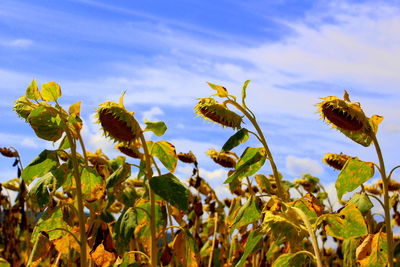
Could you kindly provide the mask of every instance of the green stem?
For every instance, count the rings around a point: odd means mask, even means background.
[[[292,207],[301,218],[303,221],[309,234],[314,251],[316,262],[318,267],[323,267],[322,262],[318,245],[317,239],[314,231],[307,217],[304,212],[300,209],[295,207]]]
[[[379,161],[380,168],[379,169],[381,176],[383,187],[384,199],[384,203],[385,223],[387,236],[388,248],[388,266],[393,267],[394,265],[393,261],[394,245],[393,238],[393,234],[391,226],[390,209],[390,205],[388,189],[389,179],[386,175],[385,165],[379,143],[374,132],[371,135],[376,151]]]
[[[73,139],[68,129],[66,129],[66,133],[71,147],[73,170],[76,184],[77,194],[78,210],[78,214],[80,233],[80,247],[81,251],[80,255],[81,259],[81,267],[87,267],[87,258],[86,239],[87,241],[85,226],[84,206],[83,203],[82,190],[81,179],[77,159],[76,148],[76,144]]]
[[[256,120],[248,111],[235,101],[234,101],[230,99],[225,101],[225,103],[228,103],[233,105],[234,106],[244,114],[249,120],[257,131],[259,138],[263,146],[264,147],[272,169],[276,184],[278,193],[278,197],[279,197],[284,200],[288,200],[285,194],[284,193],[283,188],[281,184],[277,167],[273,159],[272,153],[271,152],[268,146],[265,138],[262,131],[259,126]]]
[[[150,187],[149,190],[149,195],[151,207],[150,210],[150,214],[151,218],[150,218],[151,240],[151,248],[150,252],[151,266],[155,267],[156,265],[157,267],[157,243],[156,234],[155,201],[155,195],[153,191]],[[143,132],[141,132],[139,136],[140,139],[142,144],[145,156],[146,169],[146,173],[145,174],[148,181],[152,178],[151,157],[149,153],[146,141],[144,137]]]
[[[212,244],[210,252],[209,260],[208,265],[208,267],[211,267],[212,265],[213,257],[215,246],[216,236],[217,232],[218,220],[218,213],[214,213],[214,231],[213,235]]]

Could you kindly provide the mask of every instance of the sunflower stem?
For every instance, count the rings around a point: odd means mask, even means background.
[[[318,267],[322,267],[323,266],[317,240],[315,233],[310,223],[310,222],[305,214],[301,209],[294,207],[292,207],[301,218],[303,221],[305,225],[311,239],[312,246],[314,250],[314,256]]]
[[[69,131],[68,127],[66,127],[66,132],[69,143],[70,143],[72,156],[71,158],[73,166],[73,169],[75,180],[77,192],[78,215],[80,232],[80,244],[81,256],[80,254],[81,259],[80,266],[85,267],[87,266],[87,254],[86,243],[87,239],[86,235],[85,222],[84,209],[82,193],[82,188],[78,162],[77,160],[76,145]]]
[[[225,102],[233,105],[245,115],[253,125],[257,132],[261,142],[266,151],[275,180],[277,188],[278,193],[278,197],[284,200],[287,200],[286,194],[284,194],[283,188],[279,177],[279,173],[271,152],[268,146],[265,138],[262,131],[259,126],[255,118],[244,108],[238,103],[233,100],[229,99],[225,101]]]
[[[150,252],[151,266],[157,266],[157,241],[156,234],[155,201],[155,195],[153,191],[149,185],[149,190],[150,206],[151,204],[150,211],[150,219],[151,241],[151,248]],[[145,156],[146,169],[146,173],[145,174],[148,181],[152,178],[152,173],[153,175],[151,164],[151,156],[150,156],[146,141],[144,137],[142,130],[139,135],[143,148]]]
[[[390,178],[387,177],[385,167],[383,156],[380,147],[379,143],[376,137],[375,133],[371,133],[371,137],[373,141],[379,161],[380,168],[379,169],[381,176],[383,186],[384,200],[384,207],[385,219],[384,217],[385,222],[387,238],[388,246],[388,266],[393,267],[394,265],[393,261],[394,245],[393,238],[393,234],[391,226],[390,211],[390,204],[388,190],[388,186]]]

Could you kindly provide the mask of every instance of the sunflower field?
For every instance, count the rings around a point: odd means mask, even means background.
[[[14,110],[34,131],[38,138],[59,144],[56,150],[45,149],[26,166],[22,166],[20,156],[16,148],[6,146],[0,149],[2,156],[10,158],[18,176],[0,184],[0,266],[177,266],[221,266],[226,267],[257,266],[400,266],[400,237],[393,234],[393,229],[400,224],[399,200],[400,184],[391,177],[399,166],[387,170],[377,137],[378,129],[383,117],[378,115],[366,116],[359,102],[352,102],[346,91],[342,99],[334,96],[322,97],[317,110],[325,122],[358,144],[375,149],[378,162],[366,162],[354,155],[327,153],[322,160],[338,172],[335,188],[342,208],[334,210],[328,194],[318,178],[307,174],[288,182],[281,174],[256,116],[246,103],[246,91],[249,81],[244,82],[241,97],[231,95],[225,87],[209,83],[213,94],[193,103],[195,113],[205,119],[236,131],[223,145],[221,150],[210,149],[207,154],[215,163],[230,170],[224,182],[234,197],[222,200],[202,176],[195,154],[189,151],[176,151],[174,144],[162,139],[167,127],[163,121],[138,123],[134,112],[125,109],[123,94],[118,103],[109,101],[99,105],[95,113],[104,135],[115,143],[115,149],[125,156],[110,158],[100,150],[87,151],[81,133],[83,125],[80,112],[81,101],[63,108],[58,101],[62,94],[60,85],[55,82],[48,82],[39,86],[34,79],[27,88],[24,95],[15,101]],[[193,167],[192,177],[178,177],[174,174],[178,163]],[[372,199],[379,204],[384,212],[380,217],[372,213]],[[364,185],[376,172],[380,175],[380,180],[371,186]],[[252,138],[258,142],[258,146],[246,148],[246,141]],[[153,140],[147,140],[143,132],[153,132]],[[240,146],[245,151],[238,156],[234,150]],[[352,193],[350,200],[341,200],[345,193]],[[269,167],[269,174],[259,171],[264,165]],[[16,199],[10,199],[9,191],[16,191]]]

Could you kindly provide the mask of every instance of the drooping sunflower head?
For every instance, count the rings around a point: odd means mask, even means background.
[[[140,144],[139,140],[135,140],[137,141],[129,143],[123,142],[119,143],[116,147],[120,152],[130,157],[134,158],[141,159],[143,155],[139,150],[140,146]]]
[[[209,149],[207,153],[213,160],[216,163],[226,168],[235,168],[236,164],[236,160],[233,156],[233,153],[229,152],[217,152],[217,151],[213,149]]]
[[[15,110],[19,117],[23,118],[23,119],[27,120],[28,115],[29,116],[33,109],[34,109],[38,107],[38,104],[34,103],[31,101],[25,96],[23,96],[16,100],[13,109]]]
[[[340,171],[344,166],[348,159],[352,158],[351,157],[347,155],[340,153],[341,154],[330,153],[326,153],[323,158],[323,162],[335,169]]]
[[[322,102],[318,104],[321,116],[327,123],[340,130],[355,131],[365,131],[369,128],[369,124],[368,119],[361,108],[359,103],[355,103],[338,98],[334,96],[331,96],[322,98]]]
[[[114,103],[116,102],[107,101],[99,106],[96,113],[98,120],[97,122],[101,124],[103,130],[105,135],[118,142],[130,142],[136,139],[139,135],[141,130],[139,125],[133,115],[133,112],[129,112],[122,104]]]
[[[370,145],[372,141],[372,135],[377,133],[379,123],[382,121],[383,117],[375,115],[369,118],[365,115],[359,103],[353,102],[350,101],[349,96],[345,90],[344,99],[340,99],[334,96],[331,96],[322,98],[323,101],[318,104],[318,111],[321,115],[321,118],[325,120],[328,124],[335,128],[354,141],[366,147]]]
[[[177,156],[179,160],[185,163],[196,163],[197,161],[197,160],[194,154],[190,151],[187,153],[178,153]]]
[[[241,129],[242,116],[241,116],[230,110],[224,105],[218,102],[212,98],[201,98],[195,107],[195,112],[200,116],[204,118],[219,124],[226,127],[230,127],[234,129]]]

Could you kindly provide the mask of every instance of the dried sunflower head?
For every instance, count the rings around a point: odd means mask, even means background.
[[[388,190],[392,192],[394,192],[400,190],[400,183],[392,179],[390,179],[388,185]],[[381,179],[377,182],[377,184],[382,191],[383,189],[383,183]]]
[[[236,160],[233,156],[233,153],[229,152],[217,152],[216,150],[212,149],[210,149],[207,153],[213,160],[216,163],[226,168],[235,168],[236,164]]]
[[[186,163],[196,163],[197,161],[195,155],[190,151],[187,153],[181,153],[177,154],[178,159],[183,162]]]
[[[38,104],[34,103],[27,98],[26,96],[23,96],[16,100],[14,105],[13,110],[15,110],[18,116],[26,120],[32,111],[34,109],[38,107]]]
[[[4,148],[0,148],[0,152],[3,156],[8,157],[17,157],[19,156],[18,152],[14,149],[3,147]]]
[[[141,159],[143,155],[139,150],[140,146],[140,143],[137,139],[135,142],[131,142],[129,143],[123,142],[119,143],[116,147],[120,152],[130,157],[138,159]]]
[[[347,155],[340,153],[341,154],[330,153],[326,153],[323,158],[323,162],[335,169],[340,171],[344,166],[348,159],[352,158],[351,157]]]
[[[141,130],[139,124],[133,116],[133,112],[126,110],[122,103],[118,103],[107,101],[99,106],[96,113],[98,120],[97,122],[101,124],[105,135],[118,142],[130,142],[136,139],[139,135]]]
[[[241,116],[230,110],[224,105],[218,102],[212,98],[201,98],[195,107],[195,112],[200,116],[204,118],[219,124],[226,127],[230,127],[234,129],[241,129],[242,116]]]
[[[364,188],[365,191],[372,194],[376,195],[380,195],[382,194],[382,190],[375,185],[369,186],[365,185]]]
[[[334,96],[330,96],[321,98],[323,101],[316,105],[319,107],[318,111],[323,119],[334,128],[337,129],[354,141],[364,146],[369,146],[372,141],[371,134],[376,133],[378,125],[382,119],[382,117],[375,115],[371,118],[368,118],[364,113],[359,103],[351,102],[348,96],[347,92],[345,92],[345,99],[340,99]]]

